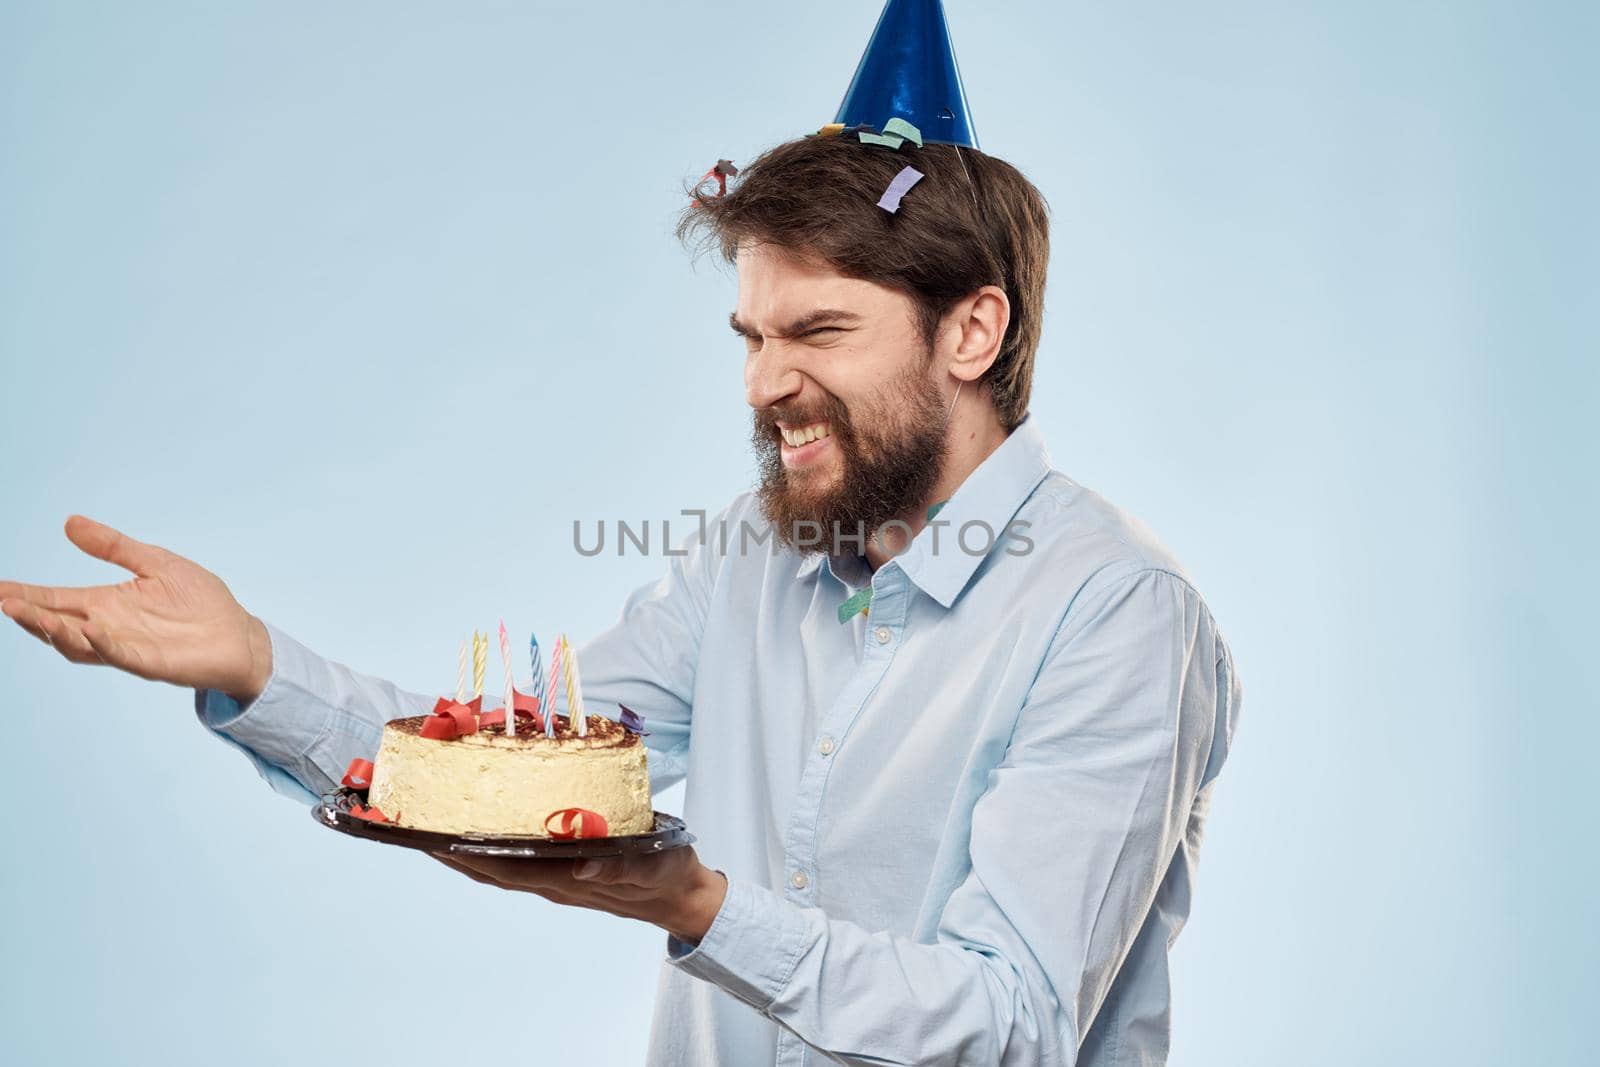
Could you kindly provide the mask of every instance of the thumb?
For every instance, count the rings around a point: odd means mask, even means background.
[[[141,577],[150,575],[174,558],[173,554],[162,548],[134,540],[111,527],[81,515],[73,515],[67,520],[64,528],[66,535],[76,546],[89,555],[122,567]]]

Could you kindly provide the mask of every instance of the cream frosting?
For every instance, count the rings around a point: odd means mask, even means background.
[[[426,715],[391,721],[384,726],[368,800],[397,825],[440,832],[549,837],[545,819],[562,808],[579,807],[604,816],[610,837],[650,832],[654,824],[645,744],[611,720],[596,716],[586,716],[587,737],[575,737],[565,727],[555,739],[540,732],[507,737],[498,727],[447,740],[420,737],[418,730]]]

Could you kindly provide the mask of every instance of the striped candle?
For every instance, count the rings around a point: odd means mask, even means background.
[[[579,670],[579,660],[575,649],[569,649],[570,669],[570,682],[571,690],[575,697],[577,729],[578,736],[586,737],[586,711],[583,699],[581,677]]]
[[[467,643],[464,639],[460,646],[458,657],[458,668],[455,693],[455,701],[459,704],[465,701],[465,684],[467,664]]]
[[[540,714],[548,716],[548,710],[545,706],[541,651],[537,641],[536,635],[530,635],[531,683],[530,681],[531,695],[538,700]]]
[[[514,698],[514,671],[507,629],[502,618],[499,625],[499,636],[500,650],[504,666],[505,684],[505,733],[507,737],[516,737]]]
[[[546,718],[546,737],[555,738],[555,707],[564,649],[564,637],[559,635],[553,650],[551,663],[546,690],[550,700],[550,710]]]
[[[472,637],[473,643],[473,687],[475,697],[481,697],[483,693],[486,672],[487,652],[487,636],[474,630]]]
[[[582,721],[579,711],[575,672],[576,658],[573,650],[563,635],[564,651],[563,670],[569,719],[575,729],[579,728]]]

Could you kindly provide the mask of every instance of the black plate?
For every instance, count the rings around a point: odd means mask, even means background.
[[[366,792],[344,788],[325,794],[310,810],[316,822],[342,833],[397,846],[433,852],[517,858],[577,859],[659,852],[691,844],[695,839],[681,819],[656,811],[653,831],[636,835],[558,840],[540,837],[440,833],[358,818],[348,813],[351,800],[366,804]]]

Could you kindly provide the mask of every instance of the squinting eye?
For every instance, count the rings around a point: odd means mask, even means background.
[[[807,331],[807,333],[802,336],[811,336],[822,333],[829,332],[839,332],[839,328],[833,327],[823,327]]]

